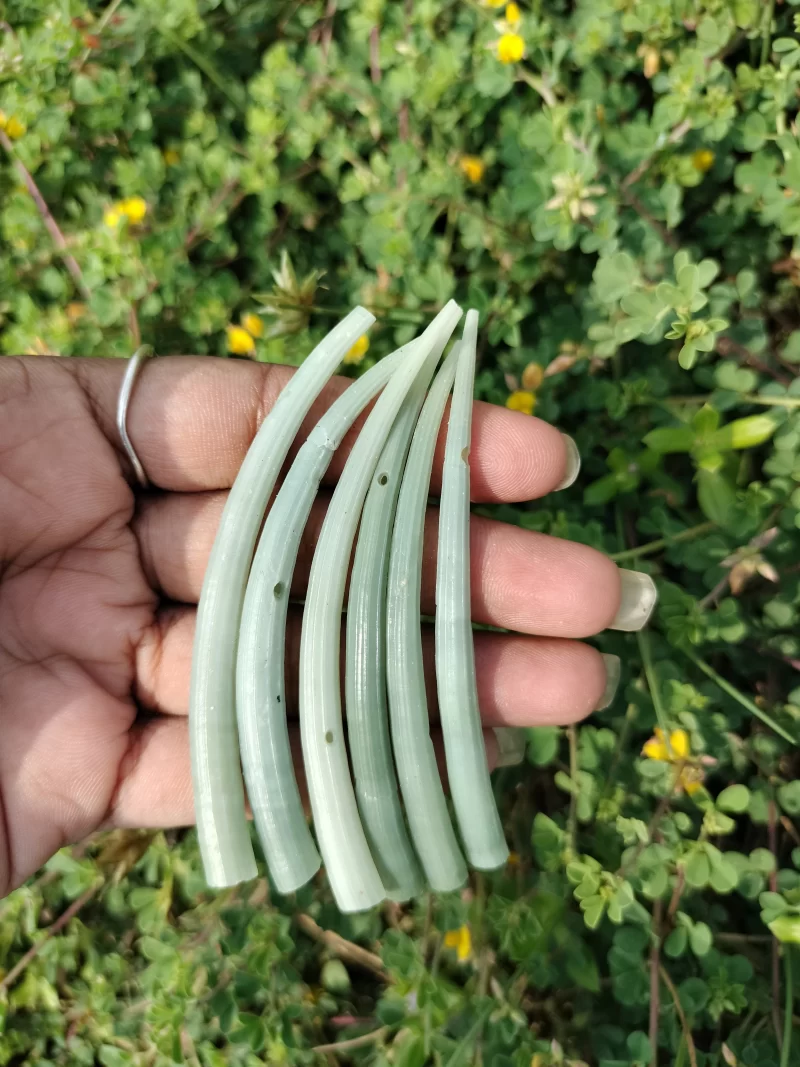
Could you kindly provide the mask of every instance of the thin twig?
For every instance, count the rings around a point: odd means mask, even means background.
[[[760,62],[761,68],[767,63],[770,53],[772,22],[774,14],[775,0],[769,0],[765,13],[762,29],[762,44]]]
[[[552,90],[543,78],[539,78],[524,68],[520,68],[518,75],[518,79],[523,81],[536,91],[548,106],[555,107],[557,103],[556,98]]]
[[[340,1042],[321,1045],[313,1047],[312,1051],[318,1053],[331,1053],[335,1054],[367,1046],[380,1040],[391,1032],[391,1026],[383,1026],[367,1034]]]
[[[94,36],[99,38],[123,0],[111,0],[111,2],[105,10],[102,15],[96,26],[92,27]],[[80,71],[91,55],[93,47],[89,46],[84,51],[77,65],[77,71]]]
[[[376,85],[380,83],[381,77],[379,47],[379,27],[375,24],[370,33],[369,45],[370,57],[370,74],[372,83]]]
[[[0,129],[0,143],[14,164],[34,202],[59,253],[78,290],[87,302],[91,298],[91,294],[85,283],[81,270],[73,256],[69,253],[67,243],[32,176],[17,155],[13,145],[6,132]]]
[[[744,934],[732,932],[723,932],[714,934],[715,940],[735,944],[740,943],[745,944],[749,943],[766,945],[772,943],[773,939],[773,935],[766,935]]]
[[[780,1067],[789,1067],[793,1027],[793,1004],[794,998],[791,956],[792,948],[790,944],[785,944],[784,949],[785,998],[784,1019],[783,1042],[781,1053]]]
[[[782,1050],[782,1040],[779,1004],[780,988],[780,974],[779,945],[777,938],[773,936],[771,950],[772,998],[772,1015],[778,1049]],[[774,893],[778,892],[777,875],[778,860],[777,833],[777,811],[774,798],[770,798],[768,805],[768,839],[769,849],[773,857],[773,864],[769,879],[770,891]]]
[[[28,950],[3,978],[0,982],[0,991],[7,989],[12,985],[32,960],[36,958],[50,939],[61,931],[96,894],[105,882],[99,881],[85,891],[46,929],[42,938]]]
[[[296,918],[299,927],[306,935],[323,944],[335,955],[341,959],[367,969],[383,980],[388,982],[392,980],[379,956],[347,940],[333,931],[326,930],[321,927],[307,914],[299,914]]]
[[[707,663],[684,648],[680,648],[681,652],[724,691],[780,736],[793,745],[797,745],[798,741],[749,698],[724,678]]]
[[[204,217],[187,233],[184,243],[184,247],[188,252],[203,233],[209,223],[213,221],[213,216],[230,194],[237,188],[239,183],[238,179],[232,179],[225,183],[210,203]]]
[[[323,59],[327,62],[328,56],[333,34],[333,22],[337,7],[337,0],[328,0],[324,17],[324,26],[321,33],[321,48]]]
[[[569,748],[569,761],[570,777],[573,787],[570,792],[569,810],[567,828],[568,838],[573,854],[577,855],[577,799],[578,777],[577,737],[575,725],[571,723],[567,728],[567,732]]]
[[[680,1002],[679,996],[674,984],[664,966],[660,964],[659,971],[660,976],[667,988],[672,999],[681,1024],[683,1035],[686,1043],[691,1067],[698,1067],[696,1051],[691,1031],[689,1027],[687,1019]]]
[[[675,249],[679,248],[679,241],[672,232],[650,213],[637,196],[631,192],[629,188],[622,185],[619,190],[621,199],[655,230],[666,244]]]
[[[621,189],[626,189],[640,180],[653,164],[658,153],[663,148],[678,143],[692,128],[691,121],[687,119],[675,126],[663,143],[657,146],[656,150],[638,164],[621,182]]]
[[[730,572],[726,571],[722,578],[713,588],[708,594],[699,601],[697,606],[700,611],[704,611],[711,607],[716,607],[718,600],[724,593],[728,586],[730,578]]]
[[[669,751],[671,748],[666,712],[662,701],[658,678],[652,660],[649,637],[649,630],[637,631],[637,640],[649,691],[659,725],[664,734],[664,740]]]
[[[776,370],[749,351],[747,347],[727,336],[717,338],[716,349],[722,356],[732,355],[737,357],[739,362],[756,370],[770,377],[784,385],[789,385],[792,379]]]
[[[611,555],[611,559],[616,562],[631,560],[654,554],[675,544],[694,539],[696,537],[711,532],[717,528],[716,523],[708,521],[670,536],[658,539],[641,546],[628,549]]]
[[[667,914],[668,920],[672,923],[675,917],[683,890],[685,886],[685,867],[682,865],[678,867],[676,880],[671,899],[668,907]]]
[[[649,1018],[649,1039],[651,1051],[651,1067],[657,1067],[658,1061],[658,1046],[660,999],[659,975],[662,917],[662,901],[658,899],[654,902],[653,917],[654,938],[650,954],[650,995]]]

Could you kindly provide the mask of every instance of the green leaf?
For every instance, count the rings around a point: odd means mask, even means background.
[[[320,977],[322,986],[330,992],[341,995],[348,992],[351,987],[350,977],[346,967],[340,959],[330,959],[323,964]]]
[[[794,780],[779,787],[777,794],[778,801],[782,809],[788,814],[793,816],[800,815],[800,779],[794,779]]]
[[[540,767],[549,765],[556,758],[560,746],[561,728],[553,726],[528,728],[527,734],[528,740],[527,754],[529,762]]]
[[[710,994],[708,984],[700,978],[692,977],[683,981],[678,988],[679,998],[684,1011],[691,1017],[695,1017],[702,1012],[709,1000]]]
[[[696,476],[698,488],[698,502],[704,515],[710,520],[723,527],[729,524],[733,516],[736,500],[734,491],[724,476],[718,472],[700,469]]]
[[[236,1025],[229,1035],[229,1039],[232,1043],[247,1045],[253,1052],[257,1053],[264,1047],[266,1038],[264,1023],[260,1017],[248,1012],[239,1012]]]
[[[426,1061],[425,1046],[421,1036],[407,1032],[399,1034],[392,1046],[393,1060],[395,1067],[423,1067]]]
[[[708,857],[705,852],[697,849],[689,857],[685,865],[685,879],[687,884],[695,888],[703,888],[709,883],[711,875],[711,867]]]
[[[639,281],[639,270],[633,257],[628,252],[617,252],[612,255],[600,258],[594,270],[593,278],[598,297],[602,303],[611,304],[622,299]]]
[[[585,909],[583,915],[586,926],[590,929],[596,929],[602,920],[605,909],[605,901],[599,898],[595,903]]]
[[[796,944],[800,944],[800,914],[795,913],[791,915],[787,913],[779,916],[771,921],[768,925],[769,929],[778,940],[783,943]]]
[[[716,800],[717,807],[724,811],[734,813],[742,813],[748,809],[750,798],[750,794],[748,788],[738,783],[725,788],[718,796]]]
[[[691,949],[695,956],[700,957],[706,956],[712,947],[713,939],[712,931],[709,926],[703,922],[698,922],[693,927],[689,935]]]
[[[687,427],[676,427],[674,428],[661,428],[650,431],[643,439],[643,443],[649,448],[661,454],[671,454],[691,451],[694,445],[696,435],[694,429]]]
[[[677,927],[671,931],[664,943],[664,950],[667,955],[672,958],[678,958],[684,954],[688,945],[688,932],[685,927]]]

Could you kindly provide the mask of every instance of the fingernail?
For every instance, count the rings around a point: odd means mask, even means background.
[[[505,727],[497,727],[494,731],[498,749],[496,767],[509,767],[518,765],[524,760],[527,742],[527,736],[525,730],[521,728]]]
[[[611,654],[602,654],[602,658],[604,662],[606,674],[606,685],[602,696],[595,710],[603,710],[609,707],[614,700],[619,684],[621,672],[621,660],[619,656]]]
[[[566,434],[562,434],[564,441],[567,455],[565,473],[563,480],[556,486],[554,491],[559,491],[570,487],[576,480],[580,470],[581,464],[581,460],[577,445],[573,438]]]
[[[610,626],[611,629],[628,632],[641,630],[648,621],[657,601],[657,590],[653,579],[645,573],[626,569],[620,569],[621,589],[621,598],[619,608]]]

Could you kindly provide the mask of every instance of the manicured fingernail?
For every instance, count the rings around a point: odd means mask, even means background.
[[[655,606],[657,599],[657,590],[653,579],[645,573],[626,569],[620,569],[621,589],[621,598],[619,608],[614,619],[610,625],[611,629],[628,632],[641,630],[647,622]]]
[[[555,487],[555,491],[566,489],[574,483],[579,473],[581,465],[580,455],[575,441],[568,435],[562,434],[564,441],[567,455],[564,479]]]
[[[494,731],[498,749],[496,767],[506,767],[515,766],[521,763],[525,756],[527,741],[525,729],[509,727],[497,727]]]
[[[602,696],[595,710],[603,710],[609,707],[614,700],[619,684],[621,672],[621,660],[619,656],[611,654],[602,654],[602,658],[604,662],[606,674],[606,685]]]

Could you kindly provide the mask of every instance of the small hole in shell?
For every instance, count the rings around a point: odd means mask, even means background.
[[[285,588],[284,583],[278,582],[274,587],[273,592],[275,599],[279,598],[283,595]]]

